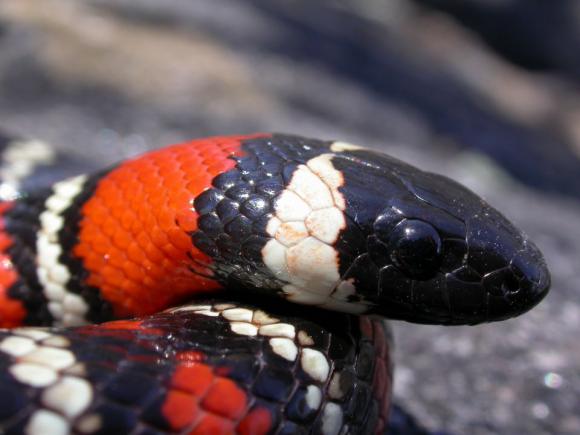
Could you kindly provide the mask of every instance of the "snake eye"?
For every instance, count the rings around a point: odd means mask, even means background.
[[[438,270],[441,262],[441,239],[434,227],[424,221],[405,219],[395,226],[386,241],[390,252],[393,263],[405,274],[413,279],[423,280],[432,278]]]

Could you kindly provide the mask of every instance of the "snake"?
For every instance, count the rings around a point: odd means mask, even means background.
[[[3,136],[0,140],[0,433],[11,434],[321,434],[326,435],[383,433],[387,428],[393,377],[391,333],[385,319],[440,325],[471,325],[515,317],[534,307],[549,292],[550,276],[543,256],[527,236],[472,191],[445,176],[423,171],[386,154],[343,141],[312,139],[288,134],[258,133],[199,139],[153,150],[92,174],[73,175],[51,182],[59,157],[42,142]]]

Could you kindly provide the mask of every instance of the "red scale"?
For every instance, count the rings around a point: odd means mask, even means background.
[[[221,287],[217,281],[203,277],[212,275],[211,270],[199,264],[211,264],[211,259],[192,245],[190,233],[197,229],[196,213],[191,206],[194,198],[210,187],[214,177],[235,167],[235,161],[227,157],[241,154],[240,140],[264,136],[258,135],[214,138],[171,146],[123,163],[108,174],[100,181],[94,194],[83,206],[78,245],[74,248],[74,254],[81,259],[89,274],[85,283],[99,289],[102,297],[112,305],[116,317],[150,314],[189,298],[195,293],[216,290]]]

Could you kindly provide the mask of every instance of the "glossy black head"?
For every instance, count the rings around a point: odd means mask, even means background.
[[[542,255],[530,241],[503,216],[471,191],[446,177],[421,171],[386,155],[365,150],[338,153],[332,162],[344,175],[343,193],[347,203],[348,230],[338,247],[341,254],[342,278],[353,283],[362,299],[374,306],[373,311],[388,317],[423,323],[470,324],[499,320],[519,315],[536,305],[547,293],[550,283],[549,273]]]

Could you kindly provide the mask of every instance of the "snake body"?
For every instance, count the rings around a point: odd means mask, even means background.
[[[337,141],[322,141],[295,136],[259,133],[197,140],[156,150],[92,175],[73,176],[41,190],[24,189],[23,173],[39,173],[46,162],[38,148],[26,153],[24,143],[5,138],[1,149],[10,164],[20,156],[30,160],[13,171],[6,163],[0,208],[0,326],[6,328],[0,334],[0,430],[6,433],[144,433],[281,433],[382,433],[387,421],[391,384],[390,339],[382,317],[434,324],[472,324],[508,318],[530,309],[544,297],[549,287],[549,273],[538,249],[504,217],[469,190],[443,176],[424,172],[382,153]],[[48,326],[38,330],[24,325]]]

